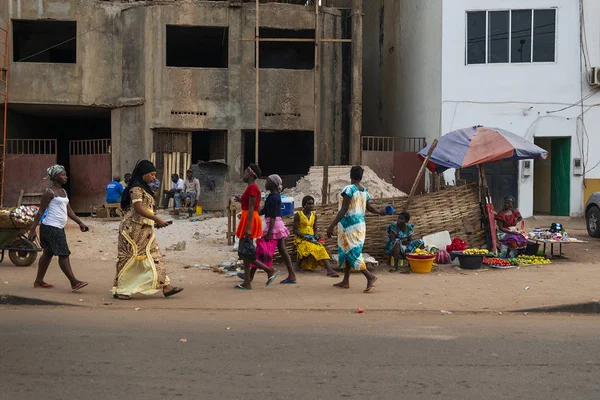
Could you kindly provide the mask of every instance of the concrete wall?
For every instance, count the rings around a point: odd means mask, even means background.
[[[80,105],[84,106],[99,105],[111,108],[112,150],[113,173],[124,173],[131,170],[137,159],[151,156],[153,129],[163,128],[187,130],[216,129],[228,130],[228,161],[232,175],[241,172],[242,164],[241,130],[255,128],[255,94],[254,43],[240,39],[254,37],[255,17],[254,3],[245,3],[243,7],[229,7],[228,3],[193,0],[155,3],[127,3],[86,0],[8,0],[0,4],[0,19],[38,19],[77,20],[77,64],[10,63],[10,100],[14,103]],[[260,100],[259,127],[266,130],[313,130],[314,98],[313,71],[300,71],[277,69],[262,69],[260,73]],[[229,67],[225,69],[209,68],[178,68],[166,66],[166,24],[220,26],[229,27]],[[341,44],[323,44],[320,49],[322,65],[320,69],[319,131],[324,132],[335,142],[330,148],[330,162],[339,164],[341,157]],[[314,12],[304,6],[270,3],[261,5],[261,26],[291,29],[315,29]],[[323,9],[320,22],[321,36],[331,38],[341,33],[341,15],[337,10]],[[317,136],[317,163],[322,161],[323,134]],[[171,111],[203,111],[206,116],[172,114]],[[299,113],[299,117],[287,116],[265,117],[264,113]]]
[[[429,142],[439,135],[441,110],[442,24],[442,0],[370,0],[364,2],[364,56],[363,131],[365,135],[378,136],[426,137]]]
[[[571,159],[583,157],[588,169],[587,178],[600,178],[600,167],[591,169],[600,161],[600,154],[591,150],[600,146],[600,137],[596,128],[600,123],[600,108],[593,106],[600,102],[600,95],[596,95],[585,101],[584,106],[570,107],[589,93],[591,89],[588,83],[589,69],[582,65],[580,46],[579,6],[577,1],[567,0],[453,0],[444,2],[442,92],[442,116],[441,133],[478,124],[507,129],[532,141],[537,137],[572,137]],[[544,8],[557,7],[556,63],[465,65],[465,54],[466,10],[478,10]],[[584,4],[587,24],[586,29],[591,65],[600,65],[600,3],[586,0]],[[530,177],[523,177],[519,173],[519,194],[521,213],[526,217],[533,214],[535,170]],[[571,216],[582,215],[584,199],[583,177],[571,175]],[[582,114],[587,130],[586,135],[581,122]],[[452,179],[453,171],[449,171],[448,178]]]

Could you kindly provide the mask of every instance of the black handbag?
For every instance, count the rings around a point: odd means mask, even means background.
[[[243,239],[239,245],[238,250],[238,255],[240,259],[253,260],[257,259],[256,258],[256,248],[252,240],[248,239]]]

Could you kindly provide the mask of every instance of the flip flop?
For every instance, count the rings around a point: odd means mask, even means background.
[[[239,279],[244,280],[245,280],[245,273],[241,272],[238,272],[236,275]]]
[[[87,286],[88,284],[88,282],[84,282],[82,281],[78,283],[73,287],[72,288],[72,292],[75,292]]]
[[[350,287],[349,285],[345,285],[341,282],[337,283],[332,285],[335,287],[345,289],[349,289]]]
[[[34,285],[34,288],[51,289],[55,288],[54,287],[53,285],[46,283],[41,284],[43,285]]]
[[[164,297],[169,297],[179,293],[185,289],[176,287],[165,293],[163,293]]]
[[[286,278],[285,280],[284,278],[284,280],[279,283],[281,284],[294,284],[298,283],[294,280],[291,280]]]
[[[122,294],[115,294],[112,296],[116,299],[123,300],[131,300],[131,296]]]
[[[279,271],[278,271],[274,273],[268,280],[266,284],[267,287],[271,285],[272,283],[276,278],[279,274]]]
[[[378,279],[376,277],[371,281],[370,281],[366,289],[362,292],[366,293],[370,292],[374,287],[375,289],[375,285]]]
[[[341,276],[337,273],[333,272],[331,273],[327,273],[327,274],[328,277],[337,278]]]
[[[247,288],[245,287],[240,284],[239,284],[235,286],[234,285],[234,289],[241,290],[252,290],[251,288]]]

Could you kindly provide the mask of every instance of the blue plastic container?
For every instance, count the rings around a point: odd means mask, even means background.
[[[281,214],[283,218],[283,216],[292,215],[294,212],[294,199],[293,197],[281,196]]]
[[[395,211],[395,210],[392,206],[388,205],[385,209],[385,210],[388,216],[389,215],[393,215]]]

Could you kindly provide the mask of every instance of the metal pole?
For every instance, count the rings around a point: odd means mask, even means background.
[[[256,16],[255,39],[256,37],[255,46],[255,74],[256,78],[255,93],[255,156],[255,163],[258,164],[259,158],[259,47],[260,41],[258,40],[260,36],[259,33],[259,7],[260,3],[259,0],[256,0]]]
[[[357,165],[361,163],[361,149],[360,145],[362,126],[362,88],[363,90],[362,75],[363,29],[362,25],[363,5],[363,0],[353,0],[352,35],[352,71],[351,116],[350,151],[350,164]]]

